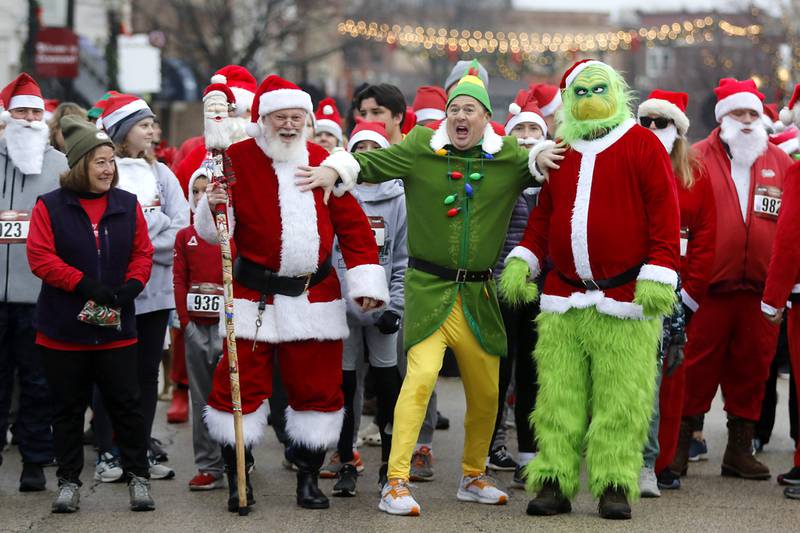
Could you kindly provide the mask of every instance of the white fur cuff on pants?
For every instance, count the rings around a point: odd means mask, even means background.
[[[344,408],[331,412],[309,411],[296,411],[290,405],[286,410],[286,431],[292,442],[312,450],[328,449],[336,445],[339,439],[344,415]]]
[[[232,413],[218,410],[207,405],[204,409],[203,418],[212,439],[224,445],[235,445],[234,417]],[[256,411],[243,415],[243,424],[244,442],[246,446],[257,444],[263,436],[267,423],[267,405],[265,401]]]

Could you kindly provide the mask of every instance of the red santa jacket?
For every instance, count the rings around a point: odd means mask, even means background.
[[[790,293],[800,293],[800,163],[794,163],[786,174],[785,183],[775,239],[773,245],[762,303],[774,309],[780,309],[784,307]]]
[[[596,307],[599,312],[622,318],[644,319],[641,306],[633,303],[635,281],[604,291],[589,291],[578,289],[564,281],[560,275],[573,279],[609,279],[642,264],[638,279],[646,279],[676,286],[679,266],[679,211],[676,185],[668,155],[654,134],[629,119],[600,139],[589,141],[576,141],[565,153],[559,169],[550,171],[550,177],[541,190],[538,206],[532,211],[523,240],[508,256],[526,259],[534,277],[545,259],[550,256],[555,268],[546,278],[541,303],[542,311],[562,313],[572,308]]]
[[[389,297],[384,269],[379,264],[377,246],[367,219],[354,197],[345,192],[341,197],[332,196],[326,206],[321,188],[302,193],[295,183],[297,167],[301,165],[318,166],[328,155],[326,150],[313,143],[307,143],[307,154],[300,161],[276,162],[268,158],[253,138],[232,145],[227,151],[237,180],[231,189],[233,232],[239,255],[283,276],[300,276],[317,271],[319,265],[330,257],[336,235],[347,267],[346,276],[350,299],[368,297],[387,302]],[[345,338],[349,332],[346,320],[346,310],[335,269],[333,267],[325,279],[298,297],[278,295],[268,297],[260,328],[256,332],[259,293],[234,282],[234,312],[237,337],[274,343],[313,339],[330,340]],[[204,239],[214,243],[216,236],[210,211],[202,199],[195,218],[195,227]]]
[[[678,186],[678,195],[680,207],[681,235],[681,295],[683,303],[695,312],[706,294],[714,258],[717,220],[712,187],[704,166],[700,160],[694,172],[695,181],[692,187],[687,189],[679,181]]]
[[[731,161],[719,136],[719,127],[704,140],[694,145],[698,155],[705,164],[711,183],[716,206],[717,231],[714,262],[711,271],[709,293],[743,289],[761,292],[764,287],[771,250],[777,226],[777,216],[754,213],[754,198],[757,193],[762,197],[767,194],[782,194],[785,173],[793,161],[779,148],[768,142],[765,153],[754,162],[751,168],[750,192],[746,220],[743,220],[738,195],[731,174]]]
[[[183,190],[185,196],[189,197],[189,183],[193,174],[200,166],[203,162],[207,153],[202,136],[199,143],[193,147],[177,165],[175,169],[175,174]]]

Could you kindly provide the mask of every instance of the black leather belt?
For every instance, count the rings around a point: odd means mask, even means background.
[[[318,267],[317,271],[304,276],[294,277],[282,276],[256,263],[238,256],[233,265],[233,276],[240,284],[263,295],[273,295],[278,294],[295,297],[301,295],[307,290],[324,280],[332,268],[330,256]]]
[[[788,301],[793,303],[791,304],[800,304],[800,293],[793,293],[789,295]]]
[[[492,269],[480,271],[473,271],[462,269],[454,269],[443,267],[422,259],[410,257],[408,263],[408,267],[436,276],[447,281],[453,281],[458,283],[473,282],[484,282],[492,279]]]
[[[589,290],[603,290],[615,288],[626,284],[636,279],[638,275],[642,265],[638,265],[614,277],[602,280],[585,279],[581,280],[576,280],[568,277],[559,271],[557,272],[559,277],[568,284],[574,287]]]

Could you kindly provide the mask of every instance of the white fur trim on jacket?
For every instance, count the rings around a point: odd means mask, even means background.
[[[763,114],[763,104],[759,97],[752,93],[748,92],[739,92],[731,95],[717,102],[715,106],[715,117],[717,122],[721,122],[723,116],[736,109],[748,109],[756,111],[760,114]]]
[[[218,410],[206,405],[203,414],[203,419],[212,439],[220,444],[235,445],[234,418],[232,413]],[[267,423],[267,412],[268,406],[265,401],[255,412],[243,414],[243,429],[245,445],[250,446],[256,444],[262,439]]]
[[[572,143],[571,147],[582,154],[591,153],[598,154],[611,146],[615,143],[637,123],[633,118],[628,118],[604,136],[594,140],[577,140]]]
[[[216,223],[216,219],[209,206],[206,197],[205,192],[198,201],[199,208],[195,209],[193,225],[199,236],[205,241],[210,244],[219,244]],[[227,210],[228,230],[231,237],[235,228],[235,217],[232,208],[228,205]]]
[[[307,152],[301,161],[281,162],[273,161],[272,166],[278,181],[278,196],[281,224],[281,256],[279,274],[283,276],[298,276],[316,272],[318,266],[320,239],[318,228],[316,205],[313,191],[302,192],[294,180],[298,165],[308,165],[308,157]]]
[[[683,287],[680,293],[683,304],[687,306],[691,311],[696,312],[699,307],[698,303]]]
[[[596,154],[592,153],[582,154],[571,224],[571,245],[576,271],[580,279],[593,279],[590,263],[588,244],[588,215]]]
[[[285,410],[286,418],[286,432],[292,442],[313,450],[327,449],[337,445],[344,417],[344,408],[332,412],[310,411],[298,411],[289,406]]]
[[[777,309],[762,301],[760,304],[760,308],[762,312],[762,313],[766,314],[770,316],[774,316],[778,313],[778,309]]]
[[[650,264],[644,264],[641,268],[636,280],[647,280],[669,285],[673,288],[677,288],[678,275],[676,271],[667,267]]]
[[[529,152],[529,157],[528,166],[531,174],[537,182],[541,183],[545,181],[545,176],[536,165],[536,159],[539,154],[540,153],[545,150],[554,148],[557,144],[551,140],[545,140],[533,146]]]
[[[583,293],[576,292],[567,297],[542,294],[540,305],[541,311],[562,314],[573,308],[582,309],[594,306],[599,313],[624,319],[644,320],[643,306],[630,302],[622,302],[606,297],[602,291],[590,291]]]
[[[490,122],[485,127],[481,143],[481,147],[483,151],[489,154],[495,154],[502,149],[503,142],[503,138],[495,132]],[[451,144],[447,130],[447,119],[445,118],[431,137],[429,144],[433,151],[437,151]]]
[[[340,197],[346,192],[350,191],[356,184],[360,170],[360,166],[355,158],[348,152],[341,150],[330,154],[320,165],[333,169],[338,173],[341,183],[336,184],[333,192],[335,196]]]
[[[262,326],[256,331],[256,320],[258,316],[258,302],[239,298],[234,298],[234,323],[237,338],[272,343],[288,342],[306,340],[340,340],[348,337],[349,333],[346,317],[346,305],[343,299],[313,303],[309,302],[307,293],[297,297],[278,295],[274,296],[274,303],[266,306],[262,316]],[[224,339],[224,322],[221,318],[218,324]]]
[[[523,246],[516,246],[507,256],[504,262],[506,266],[510,260],[515,258],[524,260],[528,264],[530,271],[529,279],[533,280],[540,274],[540,264],[538,259],[532,251]]]
[[[663,116],[672,120],[681,136],[685,136],[690,126],[690,121],[686,114],[675,104],[664,99],[651,98],[641,103],[638,109],[638,117],[653,115]]]
[[[313,107],[310,95],[306,92],[298,89],[276,89],[261,94],[259,100],[259,105],[258,110],[259,116],[265,116],[277,110],[298,108],[304,110],[313,116]]]
[[[386,278],[386,270],[379,264],[364,264],[353,267],[347,270],[345,274],[346,283],[348,288],[348,297],[352,300],[365,297],[374,299],[383,302],[384,306],[389,303],[389,291]]]

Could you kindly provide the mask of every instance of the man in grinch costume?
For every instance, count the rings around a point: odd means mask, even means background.
[[[535,352],[540,387],[533,416],[540,454],[526,467],[527,487],[540,492],[528,505],[528,515],[549,515],[571,512],[570,500],[579,489],[581,459],[585,449],[591,493],[600,498],[599,511],[603,518],[626,519],[632,516],[628,500],[637,498],[642,455],[652,410],[661,317],[673,309],[679,262],[679,207],[669,157],[656,136],[633,121],[627,84],[610,66],[595,60],[583,60],[568,70],[561,81],[563,103],[557,133],[561,146],[547,140],[532,149],[538,163],[532,172],[548,171],[549,175],[520,245],[509,254],[500,283],[502,293],[511,301],[533,301],[537,291],[534,280],[546,258],[551,258],[554,268],[546,277],[537,324],[539,337]]]
[[[337,180],[344,189],[359,181],[378,182],[403,177],[408,215],[409,266],[406,272],[404,342],[409,364],[395,410],[388,479],[383,488],[379,508],[393,515],[419,515],[420,508],[408,489],[410,459],[447,346],[454,350],[464,385],[467,405],[461,481],[456,495],[459,500],[490,504],[506,504],[507,498],[484,473],[497,410],[499,358],[506,355],[506,339],[491,270],[500,254],[513,207],[522,190],[532,183],[528,152],[519,146],[515,138],[498,136],[490,126],[491,104],[476,69],[471,69],[449,96],[445,118],[437,130],[416,126],[401,143],[384,149],[361,153],[335,152],[319,166],[299,173],[301,183],[308,188],[319,186],[330,191]]]

